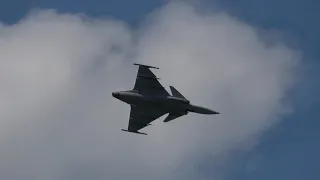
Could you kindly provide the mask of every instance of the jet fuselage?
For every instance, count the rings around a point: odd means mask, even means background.
[[[156,106],[156,107],[168,110],[170,112],[175,112],[186,113],[190,112],[202,114],[219,114],[219,113],[210,109],[203,107],[191,104],[189,100],[176,97],[172,96],[163,97],[147,96],[134,91],[120,91],[116,92],[113,92],[112,95],[113,97],[118,99],[128,104],[135,106]]]

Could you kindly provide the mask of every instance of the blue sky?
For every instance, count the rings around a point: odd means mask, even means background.
[[[303,54],[303,65],[301,74],[302,80],[292,93],[289,100],[294,102],[295,109],[294,114],[286,118],[263,135],[260,144],[253,150],[249,153],[235,153],[228,164],[228,174],[225,179],[259,179],[263,180],[272,179],[311,179],[320,179],[320,170],[319,166],[320,158],[320,145],[319,140],[320,134],[319,130],[320,124],[320,98],[317,97],[320,90],[319,80],[320,74],[318,70],[320,66],[320,51],[318,50],[320,46],[320,25],[318,22],[320,2],[308,0],[283,0],[279,1],[273,0],[266,1],[260,0],[218,0],[213,3],[218,4],[220,8],[236,16],[253,25],[269,29],[280,29],[286,34],[287,42],[292,44],[302,50]],[[54,1],[42,0],[32,0],[26,1],[10,0],[3,0],[0,6],[0,20],[9,24],[14,23],[22,17],[32,8],[52,8],[64,12],[79,12],[87,14],[91,16],[111,16],[125,21],[132,25],[135,25],[143,20],[145,16],[156,8],[166,3],[160,0],[151,0],[130,1],[120,0],[116,1],[102,0],[93,0],[89,1],[79,0],[58,0]],[[210,159],[203,164],[202,170],[210,178]],[[255,170],[251,172],[245,171],[245,167],[250,161],[254,161]],[[211,6],[212,2],[205,2]]]
[[[234,173],[230,173],[230,179],[320,179],[319,165],[320,157],[320,145],[319,140],[320,134],[319,130],[320,124],[320,99],[318,95],[320,88],[319,81],[320,73],[319,69],[320,65],[320,52],[318,48],[320,45],[320,38],[319,34],[320,26],[317,22],[320,12],[317,10],[320,6],[319,2],[308,0],[284,0],[278,1],[272,0],[268,1],[258,0],[220,0],[219,5],[232,14],[241,18],[251,24],[270,29],[276,28],[281,30],[293,38],[295,43],[303,52],[303,67],[302,80],[292,94],[291,99],[294,103],[296,109],[294,113],[268,132],[262,138],[261,144],[251,153],[257,153],[262,154],[263,160],[258,163],[258,170],[250,174],[246,174],[243,170],[243,162],[248,161],[250,156],[241,157],[242,161],[234,168]]]
[[[320,101],[318,97],[318,93],[320,89],[319,82],[320,52],[317,50],[320,45],[320,37],[318,33],[320,29],[320,24],[316,22],[320,12],[317,10],[320,6],[319,2],[296,0],[291,1],[287,0],[277,1],[264,1],[260,0],[256,1],[251,0],[247,1],[243,0],[238,1],[230,0],[225,1],[221,1],[220,4],[234,14],[243,18],[248,22],[264,28],[276,28],[292,34],[299,47],[303,52],[303,61],[304,76],[302,81],[293,93],[292,98],[294,102],[296,110],[292,116],[288,117],[277,126],[272,129],[262,138],[262,142],[255,151],[263,154],[264,160],[259,163],[259,170],[250,175],[241,173],[241,168],[235,169],[235,173],[231,179],[237,179],[242,176],[246,179],[320,179],[320,172],[318,166],[320,158],[319,152],[320,148],[319,138],[320,134],[318,130],[320,126],[319,118],[320,116]]]
[[[17,0],[8,1],[10,0],[5,0],[1,2],[0,13],[1,20],[10,23],[14,22],[18,20],[22,17],[32,8],[52,8],[57,10],[61,12],[69,12],[84,13],[91,16],[104,16],[106,15],[114,17],[118,19],[124,20],[132,24],[136,24],[144,18],[143,16],[151,11],[155,8],[164,4],[164,1],[158,0],[151,1],[147,0],[140,0],[138,4],[134,1],[119,0],[115,1],[93,0],[94,1],[82,0],[57,0],[53,1],[45,0],[29,0],[25,1]]]

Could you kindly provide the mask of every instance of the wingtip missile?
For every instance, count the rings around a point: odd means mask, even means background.
[[[148,68],[160,69],[157,67],[151,66],[137,63],[132,64],[134,65],[141,66]]]
[[[139,134],[146,135],[148,134],[144,133],[136,131],[130,131],[125,129],[121,129],[122,131],[134,133]]]

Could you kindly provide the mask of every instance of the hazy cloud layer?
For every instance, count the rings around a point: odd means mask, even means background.
[[[0,30],[0,100],[0,178],[5,180],[30,179],[66,180],[75,179],[165,179],[184,179],[205,178],[200,167],[205,163],[204,159],[210,157],[210,166],[205,168],[211,177],[222,178],[220,170],[229,151],[237,149],[250,149],[256,142],[259,134],[278,121],[289,108],[283,101],[294,80],[294,69],[299,59],[299,54],[274,39],[267,44],[260,35],[254,28],[226,14],[196,11],[191,5],[180,3],[171,3],[152,14],[146,22],[137,30],[130,29],[125,23],[109,19],[91,19],[79,14],[60,14],[50,10],[42,10],[34,11],[15,25],[1,25]],[[221,115],[211,116],[190,114],[163,125],[162,118],[143,130],[149,136],[141,136],[123,132],[119,130],[128,126],[129,106],[112,98],[111,91],[132,89],[137,69],[132,65],[133,61],[158,66],[161,70],[154,71],[160,78],[164,86],[173,85],[195,104],[204,105],[219,111]]]

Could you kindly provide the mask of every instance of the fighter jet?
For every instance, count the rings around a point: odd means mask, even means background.
[[[179,91],[172,86],[170,88],[172,95],[169,94],[165,89],[159,82],[155,74],[150,70],[151,68],[160,69],[156,67],[135,63],[133,64],[139,66],[139,67],[134,87],[132,90],[112,92],[113,97],[130,105],[131,106],[128,127],[128,129],[122,129],[122,131],[130,132],[135,133],[147,135],[148,134],[138,131],[145,127],[150,125],[150,123],[165,114],[169,113],[163,122],[168,122],[180,117],[186,115],[190,112],[201,114],[220,114],[213,110],[203,107],[191,104],[189,100],[184,97]]]

